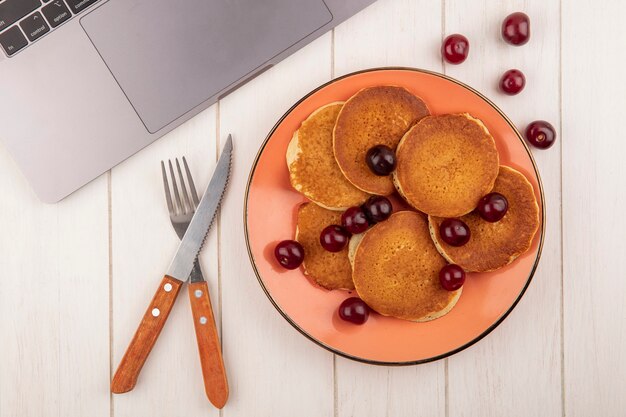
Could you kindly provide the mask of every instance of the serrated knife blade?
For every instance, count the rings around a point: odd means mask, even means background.
[[[167,275],[182,281],[186,281],[192,271],[194,263],[201,249],[215,217],[225,191],[229,179],[232,160],[232,153],[233,147],[231,134],[225,144],[210,182],[206,189],[193,217],[180,243],[176,253],[167,271]]]

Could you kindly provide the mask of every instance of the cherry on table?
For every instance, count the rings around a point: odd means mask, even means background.
[[[341,219],[342,225],[349,233],[354,234],[358,234],[362,233],[366,231],[369,225],[369,223],[366,215],[362,208],[357,206],[358,207],[350,207],[342,214]]]
[[[367,165],[374,174],[380,176],[387,176],[393,172],[396,166],[396,155],[392,149],[385,145],[377,145],[368,150],[366,157]]]
[[[455,264],[448,264],[441,269],[439,275],[441,285],[445,290],[450,291],[455,291],[462,287],[464,283],[465,279],[465,273],[463,269],[459,266]]]
[[[320,243],[322,247],[326,250],[330,252],[338,252],[342,250],[348,243],[350,236],[349,232],[341,226],[337,225],[330,225],[323,229],[320,235]]]
[[[385,220],[391,216],[393,208],[391,202],[386,197],[382,196],[372,196],[363,204],[362,208],[366,215],[371,225]]]
[[[508,95],[516,95],[524,89],[526,81],[524,74],[519,70],[515,69],[511,69],[506,71],[501,78],[499,86],[501,91]]]
[[[338,312],[339,316],[342,320],[350,322],[354,324],[360,325],[366,322],[369,316],[370,311],[369,306],[358,297],[350,297],[343,301],[339,307]]]
[[[295,269],[299,267],[303,261],[304,257],[304,250],[301,244],[294,240],[285,240],[278,243],[275,248],[274,253],[275,256],[280,265],[287,269]]]
[[[553,126],[549,122],[542,120],[537,120],[528,125],[525,132],[525,136],[529,143],[538,148],[542,149],[546,149],[552,146],[556,139],[556,132]]]
[[[466,223],[458,219],[449,218],[444,220],[443,221],[440,226],[440,235],[443,241],[448,244],[456,247],[465,245],[469,241],[471,233],[469,228]]]
[[[502,26],[502,36],[505,41],[511,45],[520,46],[526,44],[530,37],[530,18],[524,13],[518,11],[507,16],[504,20]]]
[[[467,38],[460,34],[452,34],[445,38],[442,44],[441,53],[446,62],[457,65],[465,61],[469,53],[469,42]]]
[[[503,218],[508,209],[508,201],[504,195],[496,192],[492,192],[482,197],[477,206],[477,210],[480,216],[485,220],[489,222],[497,222]]]

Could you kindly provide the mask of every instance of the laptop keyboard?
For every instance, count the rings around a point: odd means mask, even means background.
[[[30,44],[49,32],[98,1],[99,0],[0,0],[0,45],[7,56],[11,57]]]

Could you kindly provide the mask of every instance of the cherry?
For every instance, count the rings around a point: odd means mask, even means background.
[[[527,126],[525,134],[527,140],[534,146],[541,149],[546,149],[552,146],[556,139],[556,132],[553,126],[549,122],[541,120],[537,120]]]
[[[292,240],[285,240],[278,243],[275,248],[274,253],[277,260],[284,268],[292,270],[298,268],[304,260],[304,250],[302,246],[299,242]]]
[[[530,37],[530,21],[528,16],[524,13],[520,12],[509,14],[504,20],[502,26],[502,36],[505,41],[511,45],[520,46],[526,44]]]
[[[341,226],[337,225],[330,225],[323,229],[320,235],[320,243],[322,247],[326,250],[330,252],[338,252],[342,250],[347,244],[349,240],[350,236],[349,232]]]
[[[469,241],[470,237],[470,230],[466,223],[458,219],[445,219],[440,226],[440,234],[444,242],[452,246],[461,246],[465,244]]]
[[[453,64],[459,64],[465,61],[469,52],[469,41],[465,36],[458,34],[452,34],[444,39],[441,49],[441,53],[446,62]]]
[[[526,82],[524,74],[520,71],[516,69],[512,69],[505,72],[502,77],[500,81],[500,87],[501,91],[508,95],[515,95],[522,91],[524,87]]]
[[[339,317],[343,320],[359,325],[365,323],[368,319],[370,310],[366,303],[357,297],[351,297],[343,301],[339,307],[338,311]]]
[[[391,202],[386,197],[382,196],[372,196],[363,204],[362,208],[370,224],[374,224],[385,220],[391,216],[393,208]]]
[[[382,176],[387,176],[392,173],[396,166],[396,157],[394,151],[386,145],[377,145],[368,150],[366,157],[366,161],[370,169],[375,175]]]
[[[369,225],[369,223],[364,211],[361,207],[350,207],[342,214],[341,219],[342,226],[351,234],[357,234],[362,233],[366,231]]]
[[[482,197],[477,206],[477,210],[480,216],[485,220],[489,222],[497,222],[503,218],[508,209],[508,202],[505,196],[497,192],[493,192]]]
[[[464,283],[465,279],[465,273],[463,269],[459,266],[455,264],[448,264],[441,269],[439,273],[440,283],[443,288],[448,291],[455,291],[462,287]]]

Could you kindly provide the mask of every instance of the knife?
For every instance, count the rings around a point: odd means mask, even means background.
[[[191,275],[197,257],[215,217],[229,179],[232,155],[232,137],[229,135],[210,182],[182,239],[175,255],[118,367],[111,384],[111,392],[122,393],[132,390],[136,384],[138,376],[166,321],[182,285]],[[206,391],[212,403],[220,408],[224,405],[228,396],[228,387],[218,338],[213,316],[206,281],[190,283],[189,291],[192,307]]]

